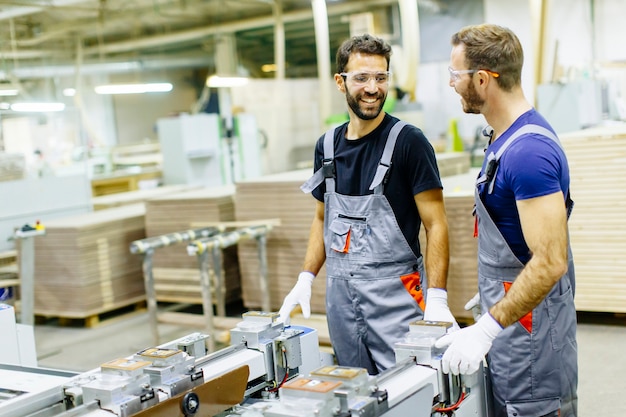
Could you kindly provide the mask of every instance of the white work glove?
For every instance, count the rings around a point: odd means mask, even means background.
[[[476,322],[481,318],[482,312],[480,301],[480,294],[477,292],[466,304],[463,308],[467,311],[471,311],[475,322]]]
[[[424,320],[429,321],[437,321],[452,322],[452,328],[448,330],[449,332],[459,330],[460,328],[449,308],[447,300],[447,291],[440,288],[430,288],[427,290],[426,305],[424,313]]]
[[[493,341],[503,329],[501,325],[489,313],[482,316],[476,324],[464,328],[456,332],[446,334],[436,341],[435,348],[441,348],[448,347],[442,358],[442,369],[444,373],[451,373],[455,375],[462,374],[472,374],[478,370],[483,359],[490,349]]]
[[[304,271],[299,274],[298,279],[295,285],[285,298],[279,312],[279,320],[283,322],[286,326],[290,324],[290,315],[292,311],[297,305],[301,306],[303,316],[306,318],[310,318],[310,304],[312,285],[313,280],[315,276],[312,272]]]

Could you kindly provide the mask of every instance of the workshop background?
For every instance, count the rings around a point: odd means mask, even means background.
[[[435,147],[443,181],[451,237],[450,307],[461,322],[471,323],[473,316],[462,307],[476,292],[476,242],[472,236],[473,181],[482,159],[484,118],[464,114],[448,79],[449,37],[463,25],[490,22],[510,27],[519,37],[526,53],[522,83],[527,97],[556,129],[569,158],[575,207],[570,223],[570,236],[576,264],[576,306],[579,313],[580,415],[626,415],[626,407],[617,399],[626,386],[620,372],[625,366],[619,349],[626,341],[626,224],[622,220],[626,182],[626,47],[623,21],[626,5],[622,0],[228,0],[45,0],[24,2],[0,1],[0,301],[14,306],[18,322],[32,327],[32,355],[39,366],[80,371],[91,369],[108,360],[193,331],[210,328],[218,345],[227,343],[227,332],[246,310],[277,310],[296,279],[302,262],[315,203],[298,189],[311,173],[314,142],[327,128],[347,120],[344,99],[333,87],[334,52],[349,35],[371,32],[392,44],[393,87],[385,110],[421,128]],[[324,269],[313,285],[312,320],[293,319],[319,329],[321,342],[328,344],[324,318]],[[228,244],[203,250],[198,233],[214,233],[229,233]],[[208,294],[201,282],[210,282]]]

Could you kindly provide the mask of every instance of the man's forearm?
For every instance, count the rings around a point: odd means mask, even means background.
[[[551,270],[542,265],[540,260],[536,258],[531,258],[519,275],[515,280],[510,289],[500,301],[493,305],[489,312],[504,328],[516,322],[531,311],[548,295],[552,288],[562,275],[557,272],[550,272]]]
[[[317,275],[325,261],[324,230],[323,204],[318,202],[316,214],[311,225],[308,244],[302,270],[311,272],[315,275]]]
[[[430,230],[426,229],[426,240],[427,242],[425,254],[425,263],[426,275],[428,279],[428,288],[439,288],[446,289],[449,264],[449,249],[448,230],[446,222],[441,224],[433,225]]]

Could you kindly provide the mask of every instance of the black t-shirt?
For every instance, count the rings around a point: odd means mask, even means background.
[[[388,180],[384,188],[384,193],[390,204],[400,227],[407,241],[417,256],[421,254],[418,239],[421,222],[413,196],[423,191],[442,187],[434,151],[432,146],[419,128],[409,125],[403,128],[398,137],[392,157]],[[334,145],[336,174],[336,192],[345,195],[357,196],[372,194],[369,188],[382,155],[388,134],[397,118],[386,114],[381,124],[369,134],[357,140],[349,140],[345,138],[347,123],[335,129]],[[314,166],[316,171],[322,166],[324,135],[316,143]],[[326,189],[324,182],[311,192],[315,198],[323,203]]]

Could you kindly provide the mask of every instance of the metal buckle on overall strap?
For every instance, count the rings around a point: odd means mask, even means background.
[[[490,183],[492,179],[493,179],[498,166],[499,161],[496,159],[491,159],[487,164],[484,175],[485,175],[485,182]]]
[[[379,164],[384,167],[386,168],[385,173],[382,182],[383,184],[387,184],[387,183],[389,179],[390,172],[391,162],[388,164],[386,164],[381,161]]]
[[[335,178],[336,176],[336,171],[334,161],[333,159],[328,159],[324,158],[322,162],[322,171],[324,178]]]

